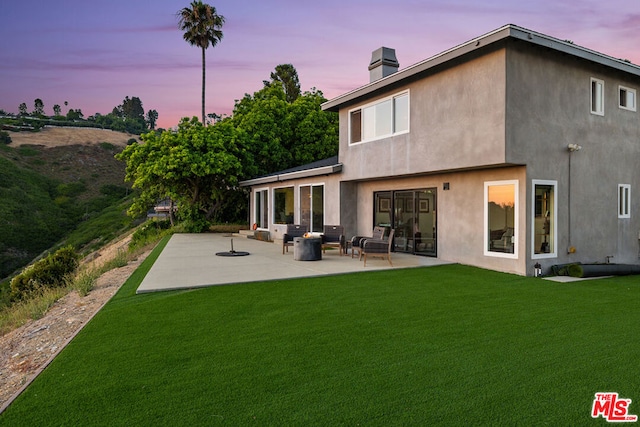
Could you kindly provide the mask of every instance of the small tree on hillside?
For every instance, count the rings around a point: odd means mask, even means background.
[[[148,125],[150,130],[154,130],[158,117],[158,112],[155,110],[149,110],[147,113],[146,118],[147,116],[146,121]]]
[[[34,106],[33,115],[36,116],[43,116],[44,114],[44,105],[43,101],[39,98],[38,98],[34,100]]]
[[[271,82],[264,81],[265,86],[271,84],[278,83],[282,84],[286,97],[287,102],[292,103],[300,96],[301,92],[298,74],[296,68],[291,64],[281,64],[276,66],[275,71],[270,73]]]

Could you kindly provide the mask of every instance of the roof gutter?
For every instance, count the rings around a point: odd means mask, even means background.
[[[253,186],[297,179],[338,173],[342,171],[342,164],[340,163],[334,165],[311,169],[281,174],[272,175],[243,181],[238,184],[242,187]]]
[[[323,110],[337,112],[344,105],[357,102],[361,98],[366,97],[390,85],[401,82],[414,76],[478,49],[508,38],[514,38],[581,58],[629,73],[640,76],[640,67],[631,63],[592,50],[514,25],[509,24],[491,32],[473,39],[406,68],[388,76],[330,100],[320,105]]]

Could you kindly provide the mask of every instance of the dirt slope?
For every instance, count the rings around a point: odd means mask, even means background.
[[[133,138],[138,139],[138,136],[126,133],[109,130],[66,127],[46,127],[38,132],[9,132],[12,142],[9,146],[32,145],[42,145],[49,148],[73,145],[89,145],[98,144],[102,142],[107,142],[117,146],[126,146],[129,139]]]

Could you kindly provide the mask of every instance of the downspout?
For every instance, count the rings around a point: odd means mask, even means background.
[[[572,245],[571,230],[572,229],[571,222],[571,174],[571,164],[572,156],[573,152],[581,150],[583,148],[577,144],[568,144],[567,148],[569,152],[568,169],[568,246],[567,253],[572,254],[576,252],[576,248]]]

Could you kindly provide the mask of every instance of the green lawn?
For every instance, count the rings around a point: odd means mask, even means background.
[[[34,383],[0,417],[0,425],[83,425],[199,425],[258,426],[359,425],[606,425],[606,421],[589,417],[595,392],[618,392],[622,398],[631,398],[630,414],[640,414],[640,278],[630,277],[561,284],[456,265],[216,287],[187,291],[135,295],[135,288],[154,259],[153,255]]]

